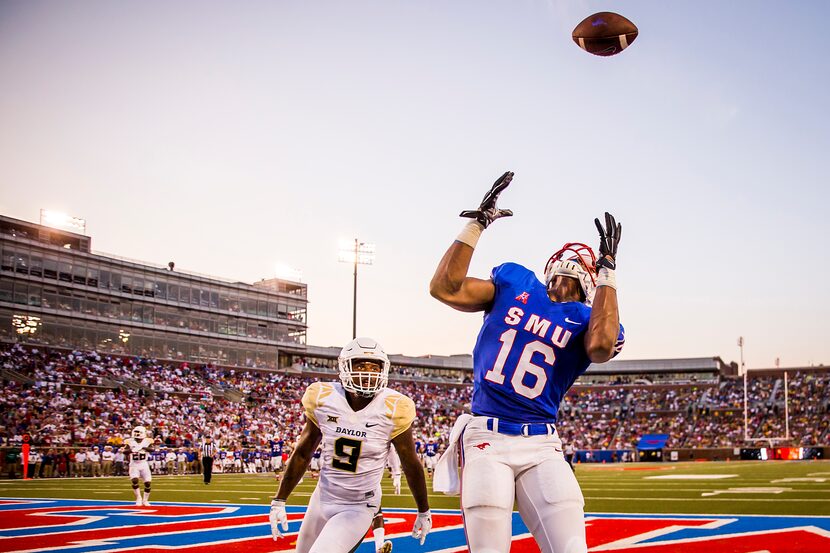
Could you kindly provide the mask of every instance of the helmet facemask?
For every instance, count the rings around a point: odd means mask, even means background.
[[[596,258],[592,249],[587,245],[580,243],[567,243],[558,251],[551,256],[545,267],[545,282],[548,289],[556,276],[563,276],[574,278],[578,281],[580,290],[584,298],[583,302],[590,307],[592,303],[596,287]]]
[[[146,438],[146,431],[145,427],[141,426],[138,426],[133,429],[132,434],[132,438],[136,440],[142,440]]]
[[[390,366],[390,361],[380,345],[375,341],[369,338],[357,338],[345,346],[338,357],[338,362],[341,382],[345,390],[364,397],[371,397],[387,386]]]

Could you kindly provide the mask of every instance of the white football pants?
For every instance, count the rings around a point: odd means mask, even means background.
[[[584,515],[584,500],[575,476],[563,456],[561,444],[557,434],[536,436],[509,436],[486,430],[486,417],[475,417],[465,429],[461,439],[463,458],[461,500],[465,527],[470,553],[509,553],[512,534],[512,511],[515,498],[521,516],[543,553],[583,553],[587,551]]]
[[[301,525],[296,546],[296,553],[348,553],[360,545],[365,537],[378,510],[377,506],[369,507],[366,502],[350,505],[328,503],[323,505],[319,498],[319,486],[311,496],[306,514]]]

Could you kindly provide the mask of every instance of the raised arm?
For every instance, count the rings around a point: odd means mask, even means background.
[[[586,353],[593,363],[602,363],[608,361],[614,356],[616,345],[620,330],[620,323],[618,307],[615,274],[615,260],[618,246],[621,235],[621,224],[617,223],[612,215],[605,213],[605,229],[598,219],[594,221],[600,234],[600,256],[597,262],[598,275],[596,292],[592,305],[591,314],[585,338]]]
[[[491,280],[484,280],[467,276],[474,249],[481,234],[494,220],[503,217],[512,216],[512,210],[498,209],[496,204],[499,195],[512,181],[513,173],[508,171],[497,179],[485,196],[477,210],[462,211],[461,216],[472,218],[443,256],[430,283],[430,294],[440,301],[460,311],[471,312],[486,310],[492,302],[495,295],[495,287]]]

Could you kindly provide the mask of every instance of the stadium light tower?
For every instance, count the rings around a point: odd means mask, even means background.
[[[65,230],[68,230],[82,234],[86,234],[86,220],[82,218],[68,215],[64,213],[44,209],[40,209],[40,224],[43,225]]]
[[[353,242],[349,241],[342,241],[340,245],[339,254],[339,262],[352,263],[354,268],[353,273],[354,277],[353,282],[353,340],[356,336],[357,281],[358,265],[373,265],[375,256],[375,244],[361,242],[356,237]]]

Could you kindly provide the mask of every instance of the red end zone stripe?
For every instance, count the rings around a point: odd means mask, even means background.
[[[830,538],[803,530],[793,530],[784,532],[767,532],[750,535],[740,535],[720,537],[714,537],[701,541],[678,541],[661,545],[654,545],[644,544],[610,550],[616,553],[675,553],[679,551],[686,553],[748,553],[761,552],[784,553],[813,553],[830,551]]]
[[[241,552],[248,553],[262,553],[293,550],[296,546],[297,534],[293,533],[276,541],[270,537],[260,537],[245,539],[235,539],[224,542],[213,542],[201,545],[174,547],[176,553],[215,553],[218,549],[225,553]],[[387,535],[391,535],[400,532],[410,533],[416,515],[412,513],[385,513],[385,517],[391,519],[405,519],[401,521],[395,521],[385,526]],[[460,525],[460,516],[456,514],[435,514],[433,520],[433,529]],[[118,548],[119,553],[139,552],[144,553],[170,553],[172,547],[153,547],[144,546],[135,548]],[[539,549],[527,549],[511,550],[511,553],[538,553]],[[268,520],[264,515],[242,518],[255,518],[254,523],[264,523]],[[289,520],[300,520],[305,513],[289,513]],[[240,525],[247,523],[242,519],[233,519]],[[199,529],[209,529],[208,524],[199,527]],[[119,537],[129,537],[123,533],[119,533]],[[101,539],[96,533],[94,539]],[[91,535],[87,534],[86,539],[90,539]],[[465,547],[458,551],[467,551]],[[3,547],[8,542],[2,541]],[[161,532],[152,532],[153,535]]]
[[[595,547],[615,542],[622,539],[672,527],[695,527],[709,525],[717,519],[648,519],[616,517],[614,518],[590,518],[586,520],[586,538],[589,549]]]
[[[164,506],[142,507],[126,505],[98,505],[92,506],[35,507],[28,509],[3,510],[0,525],[0,530],[11,530],[25,528],[58,526],[83,523],[85,519],[97,520],[97,518],[110,516],[106,513],[97,515],[93,512],[97,510],[116,511],[133,511],[129,515],[139,517],[146,515],[155,516],[178,517],[197,515],[211,515],[223,512],[227,507],[195,506]],[[72,514],[76,511],[84,512],[84,514]]]
[[[187,531],[195,531],[254,524],[268,523],[267,514],[238,517],[228,517],[190,521],[153,524],[149,525],[125,526],[102,529],[93,529],[5,538],[0,543],[3,551],[23,549],[65,547],[69,544],[87,541],[117,540],[117,539],[159,535]],[[289,513],[288,520],[301,520],[305,513]]]

